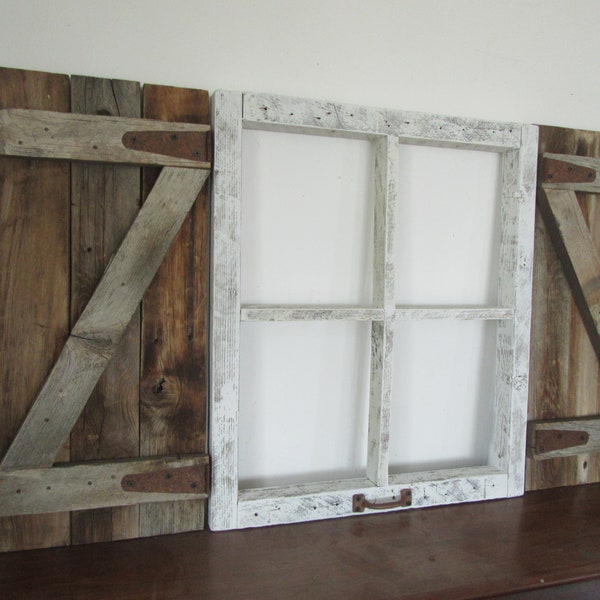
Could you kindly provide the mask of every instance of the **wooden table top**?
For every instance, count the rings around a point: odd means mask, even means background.
[[[356,517],[258,529],[215,533],[207,531],[144,539],[4,554],[0,556],[0,597],[4,599],[36,598],[187,599],[320,599],[423,599],[442,598],[446,600],[493,597],[510,594],[507,598],[535,600],[543,598],[600,598],[600,571],[600,484],[526,493],[519,498]],[[546,591],[531,590],[563,585]]]

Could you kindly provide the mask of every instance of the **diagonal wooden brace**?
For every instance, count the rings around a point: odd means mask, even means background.
[[[113,354],[130,320],[209,174],[207,170],[165,167],[85,309],[73,329],[63,350],[0,465],[2,469],[22,467],[47,467],[51,466],[85,405],[97,382]]]
[[[598,357],[600,360],[600,257],[579,206],[575,192],[571,190],[545,189],[539,193],[539,205],[554,244],[561,261],[591,342]]]

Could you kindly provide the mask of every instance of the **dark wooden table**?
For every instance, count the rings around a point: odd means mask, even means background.
[[[317,599],[457,599],[499,597],[527,600],[600,597],[600,576],[600,484],[527,493],[522,498],[373,515],[295,525],[219,533],[202,532],[135,540],[0,555],[0,598],[4,599],[180,599],[195,598],[224,600],[236,598],[283,600],[288,598]]]

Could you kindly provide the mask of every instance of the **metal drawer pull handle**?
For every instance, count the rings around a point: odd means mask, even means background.
[[[383,510],[401,507],[408,507],[412,505],[412,491],[409,487],[400,491],[400,499],[389,502],[375,503],[367,500],[364,494],[355,494],[353,497],[353,512],[364,512],[365,508],[376,510]]]

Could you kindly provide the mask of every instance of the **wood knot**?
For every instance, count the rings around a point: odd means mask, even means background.
[[[152,387],[152,390],[155,395],[158,395],[163,392],[164,388],[164,384],[166,383],[166,379],[162,377],[161,377],[159,381]]]

